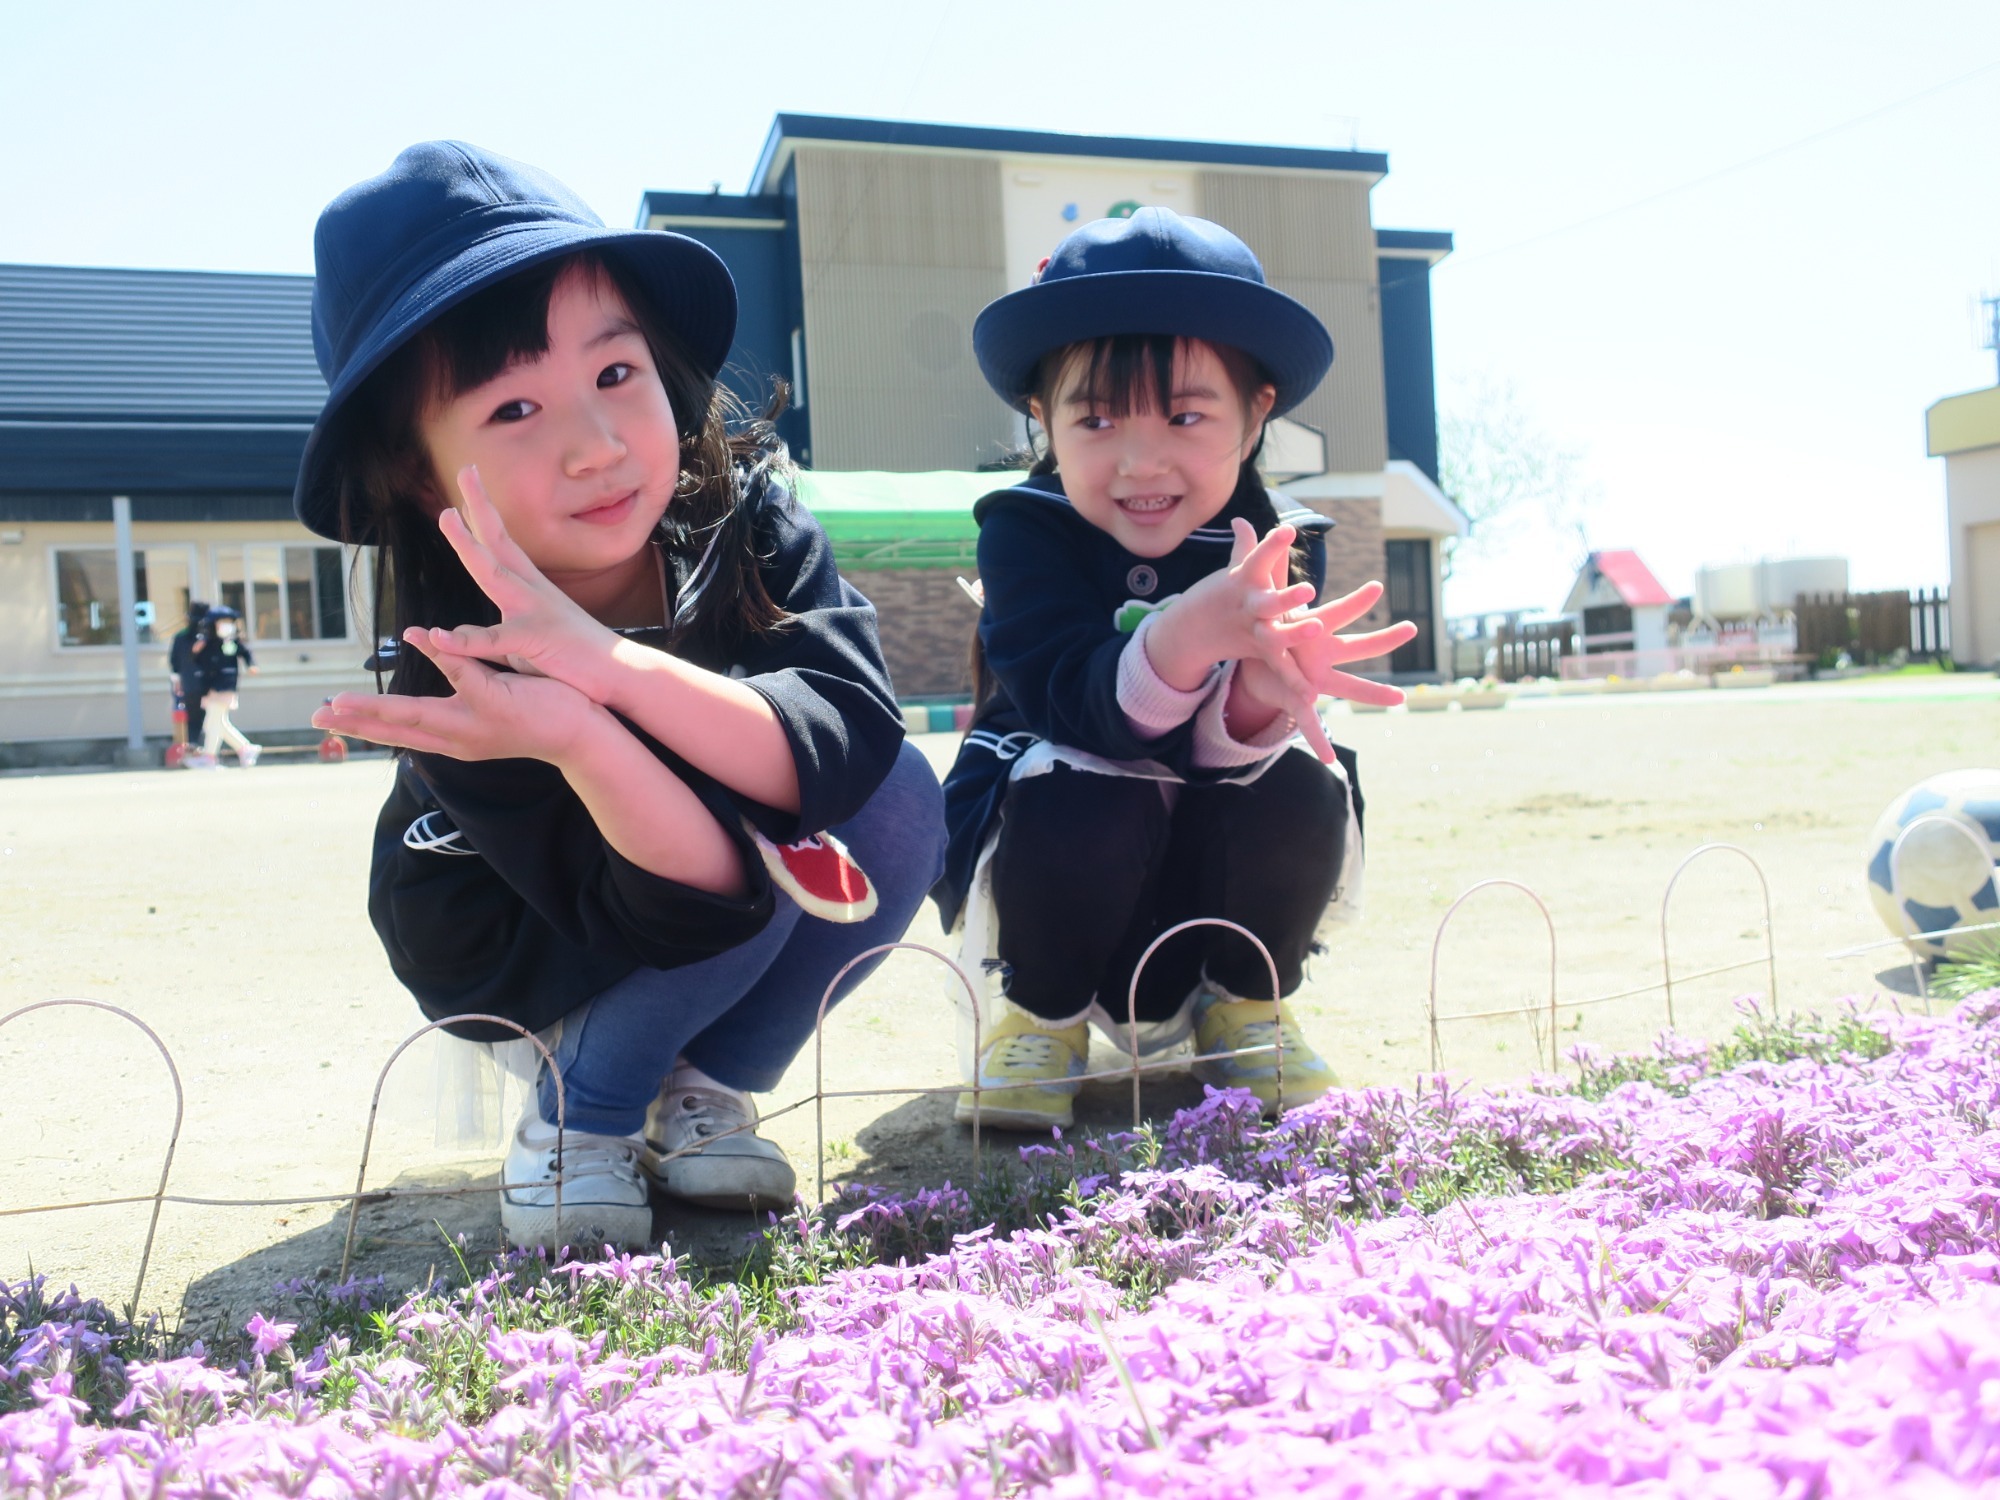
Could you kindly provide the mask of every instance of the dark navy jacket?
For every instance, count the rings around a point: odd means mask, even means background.
[[[227,643],[213,636],[207,636],[200,652],[194,655],[194,663],[199,680],[197,695],[215,692],[233,693],[238,690],[240,669],[253,665],[254,659],[249,645],[239,638],[233,642],[236,648],[233,653],[226,650]]]
[[[1152,761],[1194,784],[1237,778],[1252,768],[1203,768],[1194,766],[1192,720],[1151,741],[1134,734],[1117,699],[1118,661],[1130,638],[1114,618],[1128,601],[1155,602],[1180,593],[1230,561],[1232,518],[1243,516],[1263,531],[1269,524],[1262,490],[1242,486],[1221,513],[1167,556],[1146,560],[1124,550],[1111,535],[1085,520],[1067,500],[1058,475],[1034,476],[983,498],[975,505],[978,568],[986,600],[978,625],[979,641],[996,687],[981,708],[944,784],[949,841],[944,875],[932,893],[947,931],[956,920],[989,828],[1000,807],[1015,754],[994,747],[1009,734],[1044,739],[1115,761]],[[1278,516],[1299,530],[1309,578],[1318,589],[1324,582],[1324,534],[1334,523],[1278,495]]]
[[[791,743],[800,781],[801,809],[795,817],[731,793],[634,728],[633,732],[685,780],[738,843],[752,888],[741,900],[715,895],[645,872],[611,849],[557,768],[531,758],[470,763],[430,754],[405,754],[376,828],[368,910],[395,972],[431,1019],[486,1011],[539,1031],[638,967],[668,968],[693,963],[738,945],[762,931],[773,911],[773,889],[740,819],[782,842],[845,822],[873,795],[894,764],[905,730],[882,657],[873,606],[837,574],[829,545],[817,521],[774,481],[747,498],[766,590],[795,620],[760,638],[731,637],[715,624],[715,612],[695,605],[707,577],[696,558],[667,553],[675,628],[625,633],[709,670],[737,675],[772,703]],[[501,1040],[515,1034],[477,1022],[449,1028],[472,1040]]]

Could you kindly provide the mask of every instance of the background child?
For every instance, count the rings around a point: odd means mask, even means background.
[[[204,726],[199,676],[197,644],[200,640],[202,624],[211,606],[206,602],[191,600],[187,607],[186,624],[171,639],[168,656],[170,683],[174,712],[181,717],[177,729],[177,737],[183,748],[179,762],[186,767],[203,754]]]
[[[313,718],[316,726],[405,749],[377,827],[369,909],[395,971],[434,1019],[486,1011],[544,1032],[564,1081],[567,1131],[557,1154],[555,1082],[545,1072],[503,1167],[502,1225],[515,1244],[648,1242],[647,1173],[670,1195],[716,1207],[788,1207],[795,1178],[780,1149],[757,1136],[749,1091],[771,1089],[810,1035],[825,985],[856,953],[899,937],[941,864],[941,804],[935,777],[904,738],[868,603],[838,577],[822,530],[784,489],[781,451],[766,422],[732,433],[715,383],[735,326],[734,285],[710,250],[672,233],[607,230],[564,186],[531,168],[456,142],[420,144],[328,207],[316,232],[315,337],[331,393],[308,444],[295,504],[317,533],[376,547],[402,650],[387,696],[341,693]],[[497,1028],[467,1022],[457,1034],[499,1040]]]
[[[979,501],[981,706],[945,788],[953,842],[936,898],[948,929],[968,905],[993,904],[1002,992],[977,1059],[981,1114],[991,1123],[1036,1129],[1068,1123],[1093,1019],[1124,1049],[1130,977],[1145,948],[1165,929],[1197,915],[1227,918],[1257,934],[1277,961],[1279,996],[1250,945],[1220,929],[1195,929],[1171,941],[1145,966],[1136,1003],[1142,1051],[1164,1051],[1193,1034],[1198,1055],[1263,1047],[1261,1055],[1196,1063],[1204,1082],[1252,1089],[1270,1111],[1319,1096],[1333,1079],[1278,1000],[1298,987],[1318,923],[1343,882],[1358,879],[1360,802],[1353,754],[1328,746],[1312,710],[1318,693],[1389,704],[1402,694],[1337,669],[1392,650],[1415,632],[1408,623],[1350,638],[1333,633],[1375,605],[1379,583],[1315,608],[1327,521],[1265,490],[1255,466],[1266,420],[1307,396],[1332,363],[1331,338],[1308,309],[1266,285],[1255,255],[1221,226],[1146,207],[1128,219],[1093,222],[1061,242],[1032,286],[988,305],[974,327],[974,347],[990,385],[1046,433],[1047,449],[1025,482]],[[1282,1027],[1283,1099],[1270,1050]]]
[[[236,751],[241,767],[255,766],[262,750],[234,725],[230,715],[241,705],[238,691],[241,675],[257,671],[249,643],[241,637],[241,615],[227,604],[209,609],[202,621],[200,644],[193,657],[203,715],[203,766],[216,768],[221,747],[225,741]]]

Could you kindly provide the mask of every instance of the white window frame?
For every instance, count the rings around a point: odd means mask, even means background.
[[[344,544],[323,541],[305,542],[287,539],[253,540],[217,541],[209,544],[208,557],[211,602],[221,604],[222,585],[220,553],[230,551],[246,554],[254,549],[276,549],[280,553],[278,572],[279,599],[278,612],[281,621],[289,622],[289,580],[285,570],[283,552],[288,549],[337,551],[340,558],[339,578],[346,628],[346,635],[293,638],[287,634],[275,637],[261,636],[252,630],[248,636],[253,646],[276,645],[307,647],[352,643],[362,638],[356,633],[358,606],[349,584],[356,549]]]
[[[94,551],[116,552],[115,543],[108,539],[104,542],[86,541],[51,542],[47,544],[45,573],[50,610],[50,651],[61,656],[123,653],[122,643],[98,645],[66,644],[62,637],[61,601],[58,562],[58,554]],[[201,598],[200,558],[198,545],[186,542],[141,542],[134,542],[135,563],[141,554],[178,553],[186,558],[190,598]],[[152,644],[141,643],[140,650],[165,650],[182,625],[176,622],[171,630],[163,630],[164,621],[154,626],[156,639]]]

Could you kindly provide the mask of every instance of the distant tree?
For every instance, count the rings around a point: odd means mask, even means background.
[[[1471,522],[1468,535],[1448,543],[1445,562],[1447,573],[1455,560],[1472,558],[1488,552],[1522,530],[1537,527],[1573,537],[1579,560],[1588,549],[1588,512],[1595,493],[1580,473],[1582,452],[1564,447],[1534,421],[1512,381],[1488,378],[1465,383],[1439,415],[1440,487],[1456,502]]]

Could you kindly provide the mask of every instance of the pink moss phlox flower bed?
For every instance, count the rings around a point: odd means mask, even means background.
[[[1671,1041],[1645,1064],[1585,1058],[1584,1078],[1492,1093],[1444,1087],[1340,1092],[1268,1129],[1238,1096],[1215,1096],[1117,1164],[1085,1147],[1044,1148],[1026,1168],[1088,1173],[1068,1204],[1009,1234],[972,1229],[973,1198],[959,1190],[848,1202],[825,1221],[802,1215],[776,1231],[766,1307],[741,1285],[696,1285],[670,1258],[615,1258],[558,1268],[534,1291],[524,1264],[386,1312],[368,1349],[335,1337],[305,1351],[284,1322],[253,1319],[240,1361],[219,1368],[202,1355],[118,1366],[78,1311],[11,1335],[12,1412],[0,1417],[0,1492],[30,1495],[272,1495],[1099,1496],[1947,1496],[2000,1491],[2000,1007],[1992,991],[1938,1020],[1849,1016],[1840,1035],[1873,1042],[1723,1068],[1712,1050]],[[928,1242],[950,1247],[897,1265],[867,1258]],[[572,1309],[570,1326],[536,1323],[542,1305]]]

